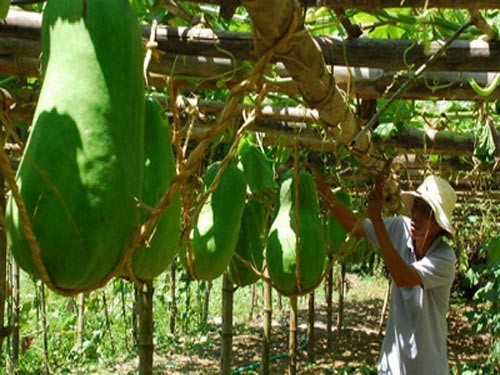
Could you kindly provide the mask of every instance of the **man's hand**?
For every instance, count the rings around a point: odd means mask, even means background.
[[[367,212],[367,216],[372,220],[372,222],[376,220],[381,219],[382,215],[382,210],[385,202],[384,197],[384,182],[385,181],[381,180],[376,182],[374,187],[372,191],[369,196]]]

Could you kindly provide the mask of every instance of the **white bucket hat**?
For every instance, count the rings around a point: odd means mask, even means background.
[[[428,176],[418,188],[415,192],[405,192],[401,193],[401,198],[407,209],[411,212],[415,197],[419,197],[427,202],[434,212],[434,216],[437,222],[441,227],[452,235],[454,235],[454,229],[452,225],[452,215],[457,199],[455,191],[446,180],[436,176]]]

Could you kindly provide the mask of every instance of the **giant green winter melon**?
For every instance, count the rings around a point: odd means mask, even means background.
[[[247,134],[239,143],[237,152],[238,160],[238,167],[242,170],[250,194],[245,205],[236,249],[228,271],[229,278],[236,285],[243,287],[254,283],[259,277],[249,265],[259,272],[262,271],[265,243],[264,232],[267,221],[265,206],[269,206],[274,203],[277,187],[275,180],[272,162],[267,158],[262,149],[255,144],[253,135]],[[242,262],[241,257],[246,263]]]
[[[304,294],[315,288],[321,280],[325,263],[326,254],[325,249],[324,229],[320,216],[320,211],[316,187],[313,177],[305,171],[298,172],[298,181],[293,171],[288,171],[282,178],[280,190],[279,204],[277,214],[271,226],[267,239],[266,258],[269,274],[274,286],[281,294],[289,296]]]
[[[233,258],[231,261],[228,273],[230,280],[235,284],[241,287],[249,285],[255,282],[260,277],[249,266],[255,268],[258,272],[262,272],[265,242],[263,237],[263,233],[266,221],[266,213],[263,204],[255,198],[249,198],[246,203],[242,217],[238,240]],[[236,254],[247,262],[248,264],[243,263],[236,255]]]
[[[237,153],[239,160],[239,164],[244,174],[245,180],[251,193],[257,196],[262,196],[266,194],[274,195],[275,190],[277,190],[277,185],[275,180],[272,162],[268,159],[262,150],[254,143],[251,135],[248,135],[239,142]]]
[[[229,265],[237,244],[246,197],[246,186],[243,174],[234,163],[230,163],[223,172],[216,188],[208,197],[202,208],[190,234],[190,244],[180,252],[180,260],[188,270],[192,278],[203,280],[212,280],[220,276]],[[217,173],[221,165],[219,161],[209,167],[204,176],[204,189],[207,190],[215,179]]]
[[[148,97],[145,103],[144,161],[144,174],[142,196],[142,202],[146,207],[155,208],[167,189],[168,189],[171,181],[175,174],[175,161],[171,144],[171,128],[161,104],[155,99]],[[163,214],[147,240],[146,246],[140,247],[134,251],[132,259],[132,271],[135,277],[141,280],[151,280],[165,270],[177,253],[180,239],[181,221],[181,206],[180,193],[176,192],[168,208]],[[144,210],[141,216],[141,222],[145,221],[149,212]]]
[[[33,121],[33,126],[16,177],[41,252],[40,257],[33,255],[24,233],[18,209],[11,197],[8,203],[6,218],[8,243],[13,255],[23,269],[34,276],[46,279],[34,260],[41,260],[54,287],[66,293],[89,290],[106,280],[119,268],[119,263],[130,244],[138,225],[137,202],[141,196],[143,168],[144,98],[142,75],[142,45],[140,27],[127,0],[49,0],[44,11],[42,25],[42,70],[43,82]]]

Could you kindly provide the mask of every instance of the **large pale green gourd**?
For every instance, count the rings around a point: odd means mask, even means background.
[[[237,154],[240,162],[239,164],[244,174],[245,180],[251,193],[263,199],[263,195],[268,194],[274,195],[277,189],[277,185],[275,181],[273,167],[272,163],[257,145],[252,142],[252,137],[247,136],[239,143]]]
[[[236,250],[228,270],[228,274],[232,282],[241,287],[254,283],[260,277],[247,265],[252,265],[258,272],[262,271],[265,244],[264,231],[267,222],[265,204],[269,205],[276,195],[275,191],[277,187],[274,177],[273,167],[271,163],[259,147],[253,143],[253,136],[247,135],[239,144],[237,155],[239,159],[238,166],[243,172],[248,189],[252,195],[245,204]],[[243,263],[239,257],[243,258],[248,264]]]
[[[137,201],[141,196],[143,167],[144,95],[142,76],[142,43],[139,25],[127,0],[49,0],[44,11],[42,29],[43,83],[34,118],[33,127],[17,173],[17,181],[41,250],[41,258],[55,287],[70,292],[92,289],[108,277],[122,258],[138,225]],[[24,234],[17,206],[9,199],[6,218],[8,241],[12,253],[23,269],[33,275],[41,277]]]
[[[145,103],[144,166],[144,173],[142,197],[142,202],[148,207],[156,207],[163,195],[168,189],[175,174],[175,161],[171,144],[172,135],[170,126],[164,110],[159,102],[149,96]],[[132,271],[139,280],[151,280],[165,270],[177,253],[179,244],[181,227],[181,206],[180,193],[176,192],[168,208],[164,213],[153,230],[151,236],[147,242],[147,246],[138,248],[134,252],[132,260]],[[143,211],[141,223],[145,221],[149,212]]]
[[[324,229],[320,216],[320,212],[315,182],[312,176],[303,170],[298,173],[298,182],[292,170],[283,176],[281,185],[278,212],[271,226],[267,240],[266,259],[270,277],[273,282],[273,286],[281,293],[288,296],[304,294],[315,288],[321,280],[326,256],[325,250]]]
[[[199,214],[190,236],[191,246],[180,251],[180,259],[193,278],[208,281],[219,277],[227,268],[234,253],[239,234],[246,195],[246,186],[243,173],[231,162],[223,172],[216,188],[208,197]],[[208,189],[214,180],[221,164],[217,161],[207,169],[204,178],[204,191]]]
[[[230,279],[233,283],[241,287],[247,286],[257,281],[259,277],[248,265],[250,265],[261,273],[262,269],[265,243],[263,236],[264,227],[266,220],[266,215],[263,204],[255,198],[251,198],[247,200],[242,217],[238,240],[235,251],[235,255],[237,254],[249,264],[243,263],[238,257],[233,256],[228,270]]]

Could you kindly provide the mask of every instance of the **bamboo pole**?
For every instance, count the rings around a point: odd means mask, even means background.
[[[84,293],[80,293],[78,297],[78,307],[77,330],[77,343],[79,351],[82,352],[83,348],[84,336],[85,311],[85,295]]]
[[[278,293],[278,313],[280,321],[284,321],[284,310],[283,299],[282,295]]]
[[[264,106],[257,116],[256,121],[247,129],[251,132],[264,133],[263,141],[264,145],[279,145],[283,147],[293,147],[297,144],[304,149],[326,152],[336,152],[339,148],[339,144],[318,130],[311,129],[308,124],[319,122],[319,116],[317,111],[309,109],[302,109],[290,107],[276,107]],[[380,147],[393,147],[425,155],[429,154],[455,156],[472,156],[477,140],[477,136],[471,132],[465,133],[458,133],[446,130],[440,131],[433,134],[422,129],[418,129],[408,125],[402,125],[385,140],[373,140]],[[188,114],[197,113],[204,118],[196,119],[190,135],[191,140],[201,141],[214,127],[210,122],[210,116],[215,116],[225,104],[221,102],[188,99],[178,100],[177,105]],[[462,169],[467,168],[466,164],[454,163]],[[241,105],[238,109],[241,113],[246,107]],[[500,88],[497,93],[500,99]]]
[[[19,359],[20,341],[19,325],[20,319],[20,273],[19,266],[14,259],[12,262],[12,303],[12,321],[11,325],[15,328],[12,334],[11,349],[11,361],[14,367],[17,367],[18,361]],[[46,336],[44,330],[44,344]],[[42,306],[43,309],[43,303]]]
[[[132,338],[127,334],[129,333],[128,326],[127,321],[128,323],[127,312],[126,299],[124,287],[125,283],[125,280],[121,279],[118,280],[120,287],[120,293],[121,309],[121,313],[124,324],[123,325],[124,333],[123,331],[123,336],[125,339],[125,346],[128,351],[131,346],[129,340]],[[132,310],[132,314],[133,316],[133,312]]]
[[[483,31],[483,32],[489,39],[494,40],[498,40],[499,38],[498,31],[495,30],[492,26],[488,24],[478,9],[471,9],[469,8],[468,10],[474,23],[477,27]]]
[[[220,375],[228,375],[231,373],[232,357],[233,321],[233,305],[234,289],[231,281],[226,271],[223,276],[222,295],[222,309],[221,313],[222,317],[221,349],[220,368]]]
[[[176,87],[181,90],[203,89],[220,90],[222,81],[224,89],[242,81],[250,68],[242,62],[225,58],[209,59],[200,56],[168,55],[163,57],[157,62],[153,60],[150,65],[150,83],[157,87],[165,87],[167,77],[172,78]],[[495,79],[497,72],[448,71],[446,72],[424,72],[414,84],[401,94],[400,99],[429,99],[478,101],[499,99],[500,94],[498,89],[486,96],[482,96],[472,89],[469,80],[474,80],[480,87],[485,87],[491,84]],[[373,99],[384,98],[396,92],[398,88],[410,75],[376,68],[333,66],[333,76],[339,88],[349,94],[350,98]],[[18,57],[14,55],[1,55],[2,50],[0,47],[0,74],[5,75],[11,75],[19,77],[39,77],[38,58]],[[280,92],[291,96],[300,94],[296,84],[286,78],[290,76],[286,70],[280,71],[280,67],[285,67],[279,62],[277,68],[282,80],[275,82],[268,82],[269,92]],[[26,108],[22,106],[17,107],[12,110],[14,117],[24,119],[31,118],[34,105]],[[14,49],[25,41],[12,41]]]
[[[346,268],[345,264],[341,263],[341,271],[339,283],[339,302],[337,320],[337,329],[338,335],[342,335],[342,330],[344,310],[344,302],[346,290]]]
[[[251,303],[250,307],[249,318],[248,316],[249,321],[253,321],[253,317],[256,303],[256,283],[253,283],[251,286],[251,299],[250,303]]]
[[[153,337],[154,328],[153,319],[153,294],[154,292],[152,280],[147,280],[139,287],[139,375],[151,375],[153,372],[153,356],[154,352]]]
[[[169,321],[169,330],[170,334],[175,335],[176,319],[177,314],[176,291],[176,267],[177,267],[175,259],[170,266],[169,269],[170,278],[169,283],[170,306]]]
[[[467,0],[403,0],[318,0],[301,0],[305,7],[328,7],[333,9],[344,8],[351,8],[363,10],[377,10],[383,8],[399,8],[403,7],[418,8],[426,7],[429,8],[450,8],[454,9],[463,8],[486,9],[494,9],[500,7],[499,0],[477,0],[473,1]],[[195,3],[207,3],[221,5],[225,0],[186,0],[184,1]]]
[[[307,344],[307,355],[309,364],[315,362],[315,303],[315,293],[313,290],[308,296],[308,328],[307,335],[308,339]]]
[[[5,217],[4,215],[6,206],[5,195],[3,189],[0,189],[1,193],[0,194],[0,353],[2,353],[3,341],[4,338],[7,334],[8,328],[4,326],[7,292],[6,286],[7,284],[7,247],[5,229]],[[3,175],[0,174],[0,186],[4,187],[4,180]]]
[[[104,310],[106,328],[109,336],[111,348],[112,352],[115,352],[115,347],[114,340],[111,327],[111,322],[109,314],[109,309],[106,296],[105,290],[102,290],[102,298]]]
[[[139,345],[139,318],[138,320],[139,315],[140,307],[139,309],[140,299],[140,290],[135,283],[134,285],[133,283],[133,294],[134,298],[133,307],[132,320],[131,325],[132,323],[132,329],[133,345],[134,347]]]
[[[12,256],[8,255],[7,260],[7,281],[8,285],[11,285],[11,290],[10,297],[7,301],[6,312],[7,310],[7,325],[10,327],[14,327],[13,320],[13,289],[14,285],[12,273],[12,262],[13,264]],[[7,365],[7,370],[9,374],[14,373],[13,364],[11,360],[12,356],[12,335],[7,335],[6,346],[6,353],[5,357]],[[37,297],[37,289],[35,292],[35,301]],[[36,310],[38,313],[38,308]]]
[[[210,294],[212,287],[212,281],[203,281],[203,282],[205,286],[203,300],[203,305],[201,317],[201,324],[206,325],[208,320],[210,304]]]
[[[304,148],[326,152],[331,151],[336,152],[339,148],[339,144],[319,131],[308,128],[309,123],[319,123],[319,115],[317,111],[310,109],[302,109],[290,107],[276,107],[264,106],[253,125],[249,127],[249,131],[263,133],[263,143],[278,144],[284,147],[292,147],[297,143]],[[477,136],[471,132],[461,134],[446,130],[439,131],[433,135],[422,129],[418,129],[408,125],[402,125],[386,140],[376,141],[377,145],[383,147],[391,146],[407,150],[417,150],[421,154],[440,154],[452,156],[464,156],[473,154],[477,140]],[[212,127],[208,116],[214,116],[225,103],[190,99],[179,99],[177,105],[188,113],[196,109],[203,118],[193,126],[189,137],[194,140],[201,140]],[[246,106],[241,106],[237,109],[242,113]]]
[[[298,310],[297,301],[298,297],[293,296],[289,298],[290,303],[289,318],[289,364],[288,371],[289,375],[295,375],[297,372],[297,360],[296,356],[297,352],[297,316]]]
[[[264,313],[263,329],[262,348],[262,366],[261,370],[263,375],[270,375],[270,357],[271,339],[272,317],[272,287],[270,282],[264,280],[263,285]],[[267,269],[265,272],[266,276],[268,276]]]
[[[41,309],[42,309],[41,313],[41,317],[43,340],[43,348],[45,367],[45,371],[46,375],[51,375],[50,364],[50,356],[48,346],[48,338],[49,332],[48,334],[47,311],[47,301],[45,289],[45,284],[42,282],[40,282]]]
[[[407,70],[409,66],[421,64],[442,45],[442,41],[436,40],[417,44],[414,40],[396,39],[352,38],[343,39],[326,35],[312,37],[320,49],[326,64],[330,66],[345,66],[347,61],[350,67],[365,67],[378,68],[393,72]],[[156,29],[156,50],[165,55],[159,59],[163,63],[173,58],[182,63],[180,56],[199,57],[203,56],[206,62],[230,56],[234,58],[232,67],[239,66],[241,61],[255,61],[255,47],[250,33],[241,33],[198,27],[173,27],[158,25]],[[32,12],[11,10],[7,18],[0,26],[0,50],[2,55],[19,59],[36,58],[40,55],[41,14]],[[453,42],[445,55],[440,57],[431,69],[437,71],[452,71],[456,72],[471,71],[496,71],[500,69],[497,63],[500,53],[500,47],[497,43],[476,39],[470,40],[460,40]],[[151,34],[151,25],[144,25],[142,29],[143,38],[149,39]],[[493,36],[491,31],[483,30],[488,36]],[[478,15],[471,9],[476,19]],[[170,63],[170,70],[174,64]]]
[[[326,284],[327,291],[326,295],[327,305],[326,315],[327,323],[327,348],[331,350],[332,344],[332,327],[333,305],[333,268],[331,266],[326,280],[327,286]]]

